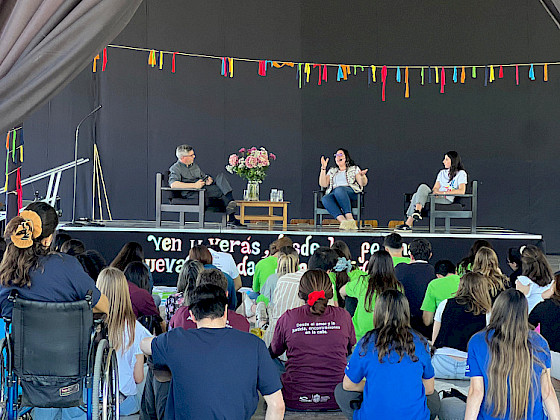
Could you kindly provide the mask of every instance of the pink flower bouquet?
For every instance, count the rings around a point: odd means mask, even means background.
[[[249,181],[255,181],[262,182],[266,176],[267,171],[271,161],[276,160],[276,156],[272,153],[269,153],[263,146],[259,149],[253,146],[250,149],[242,148],[238,151],[238,154],[230,154],[228,161],[228,165],[226,165],[226,170],[231,173],[239,176]]]

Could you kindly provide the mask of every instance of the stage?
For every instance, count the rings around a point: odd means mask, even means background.
[[[60,230],[85,243],[87,249],[94,249],[100,252],[109,264],[126,242],[135,241],[141,244],[144,250],[146,262],[153,274],[155,284],[172,286],[176,284],[178,274],[191,247],[208,238],[223,251],[231,253],[236,261],[245,286],[250,286],[255,264],[262,258],[268,256],[268,245],[280,235],[288,235],[294,242],[294,247],[300,252],[300,262],[305,263],[318,246],[330,246],[335,240],[343,240],[348,244],[354,259],[361,267],[368,261],[372,253],[379,249],[382,245],[384,237],[394,231],[387,228],[364,228],[357,231],[341,231],[334,226],[290,225],[285,230],[280,226],[269,229],[267,224],[250,224],[245,228],[226,228],[216,223],[206,223],[204,228],[199,228],[190,223],[180,226],[178,222],[164,222],[159,228],[154,221],[119,220],[121,221],[103,221],[104,226],[67,227],[61,221]],[[435,233],[429,233],[427,226],[417,226],[413,232],[400,233],[406,244],[416,238],[426,238],[431,242],[433,250],[432,264],[441,259],[449,259],[455,263],[465,256],[474,241],[478,239],[484,239],[491,242],[499,257],[502,269],[507,275],[511,271],[505,262],[508,248],[531,244],[537,245],[544,249],[543,235],[519,232],[497,227],[478,227],[476,233],[471,233],[469,228],[456,228],[445,234],[443,228]]]

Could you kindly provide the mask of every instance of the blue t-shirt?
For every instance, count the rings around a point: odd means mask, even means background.
[[[154,365],[168,366],[173,375],[167,401],[165,416],[166,420],[183,419],[212,419],[249,420],[257,408],[259,398],[257,390],[264,395],[269,395],[281,389],[280,377],[276,368],[263,341],[254,335],[229,328],[203,328],[188,330],[181,328],[174,329],[155,338],[151,346]]]
[[[407,419],[426,420],[430,418],[430,413],[427,407],[425,389],[422,382],[422,378],[429,379],[434,377],[434,371],[426,344],[422,343],[417,335],[413,333],[417,361],[413,362],[407,354],[399,362],[399,355],[394,351],[385,356],[381,364],[378,359],[378,352],[375,346],[375,339],[371,339],[365,356],[362,348],[363,338],[358,342],[346,368],[345,373],[352,382],[359,383],[365,378],[366,382],[364,387],[363,402],[360,409],[354,411],[354,420],[378,418],[383,419]]]
[[[28,300],[46,302],[71,302],[84,299],[88,291],[92,290],[92,302],[94,307],[99,301],[101,294],[97,288],[93,279],[86,274],[82,266],[76,258],[67,254],[55,253],[40,257],[38,268],[30,272],[31,287],[14,287],[10,286],[0,287],[0,309],[3,317],[11,317],[13,305],[8,299],[11,290],[18,290],[19,297]]]
[[[529,340],[533,348],[534,354],[543,366],[536,362],[532,363],[537,386],[534,387],[534,395],[529,394],[528,419],[537,420],[546,418],[543,410],[540,380],[544,367],[551,368],[551,358],[548,344],[544,338],[533,331],[529,331]],[[482,331],[472,336],[468,345],[468,354],[466,372],[466,377],[483,377],[485,389],[488,389],[488,370],[490,363],[490,354],[488,345],[486,341],[486,331]],[[505,419],[509,418],[509,406],[504,417],[492,417],[493,407],[486,407],[486,396],[485,394],[479,412],[478,419],[490,420],[491,419]],[[490,331],[489,338],[492,337],[493,331]]]
[[[203,269],[217,269],[222,272],[225,276],[228,282],[228,309],[235,310],[237,307],[237,299],[235,286],[234,281],[228,274],[219,269],[215,266],[211,264],[205,264]]]

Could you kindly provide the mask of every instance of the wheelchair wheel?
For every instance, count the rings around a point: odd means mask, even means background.
[[[114,349],[110,347],[108,356],[106,360],[103,376],[103,383],[102,408],[103,406],[102,415],[102,420],[118,420],[120,416],[119,411],[119,400],[120,396],[118,380],[118,370],[116,354]]]

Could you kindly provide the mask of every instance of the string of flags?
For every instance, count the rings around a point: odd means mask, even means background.
[[[346,81],[351,76],[356,76],[363,73],[367,74],[367,86],[378,83],[378,73],[381,81],[381,100],[386,102],[386,83],[394,76],[395,83],[404,84],[404,98],[410,98],[410,75],[412,70],[419,71],[421,87],[427,84],[434,84],[439,85],[439,92],[444,95],[446,87],[449,83],[458,84],[465,84],[467,80],[467,74],[470,68],[471,79],[477,79],[478,71],[484,71],[484,86],[494,83],[496,79],[504,79],[504,67],[515,67],[515,84],[520,85],[520,68],[528,68],[527,78],[532,81],[536,81],[535,70],[536,65],[543,68],[543,81],[547,82],[549,78],[548,66],[560,64],[560,62],[512,64],[462,65],[439,66],[423,65],[412,65],[404,66],[398,65],[328,64],[255,59],[232,57],[227,57],[172,51],[159,50],[119,45],[109,45],[103,50],[102,55],[98,54],[93,61],[93,73],[97,72],[98,66],[97,61],[102,60],[101,71],[105,71],[107,66],[107,48],[123,49],[149,53],[147,62],[149,66],[162,70],[166,69],[165,63],[171,57],[171,73],[176,73],[176,55],[182,56],[220,60],[220,76],[234,78],[234,61],[257,63],[257,75],[265,78],[268,71],[285,67],[295,68],[297,84],[300,89],[312,82],[312,74],[317,68],[317,86],[328,82],[328,67],[333,67],[337,69],[336,82]]]
[[[21,181],[21,165],[23,162],[24,157],[23,152],[24,146],[23,135],[23,131],[20,126],[7,132],[6,143],[6,149],[7,153],[6,158],[5,184],[3,189],[9,193],[16,194],[18,198],[18,214],[23,205],[23,193]],[[16,172],[16,183],[14,191],[8,191],[8,178],[10,174]],[[9,164],[10,158],[14,164],[18,165],[18,167],[9,172]],[[17,140],[19,134],[19,143]]]

